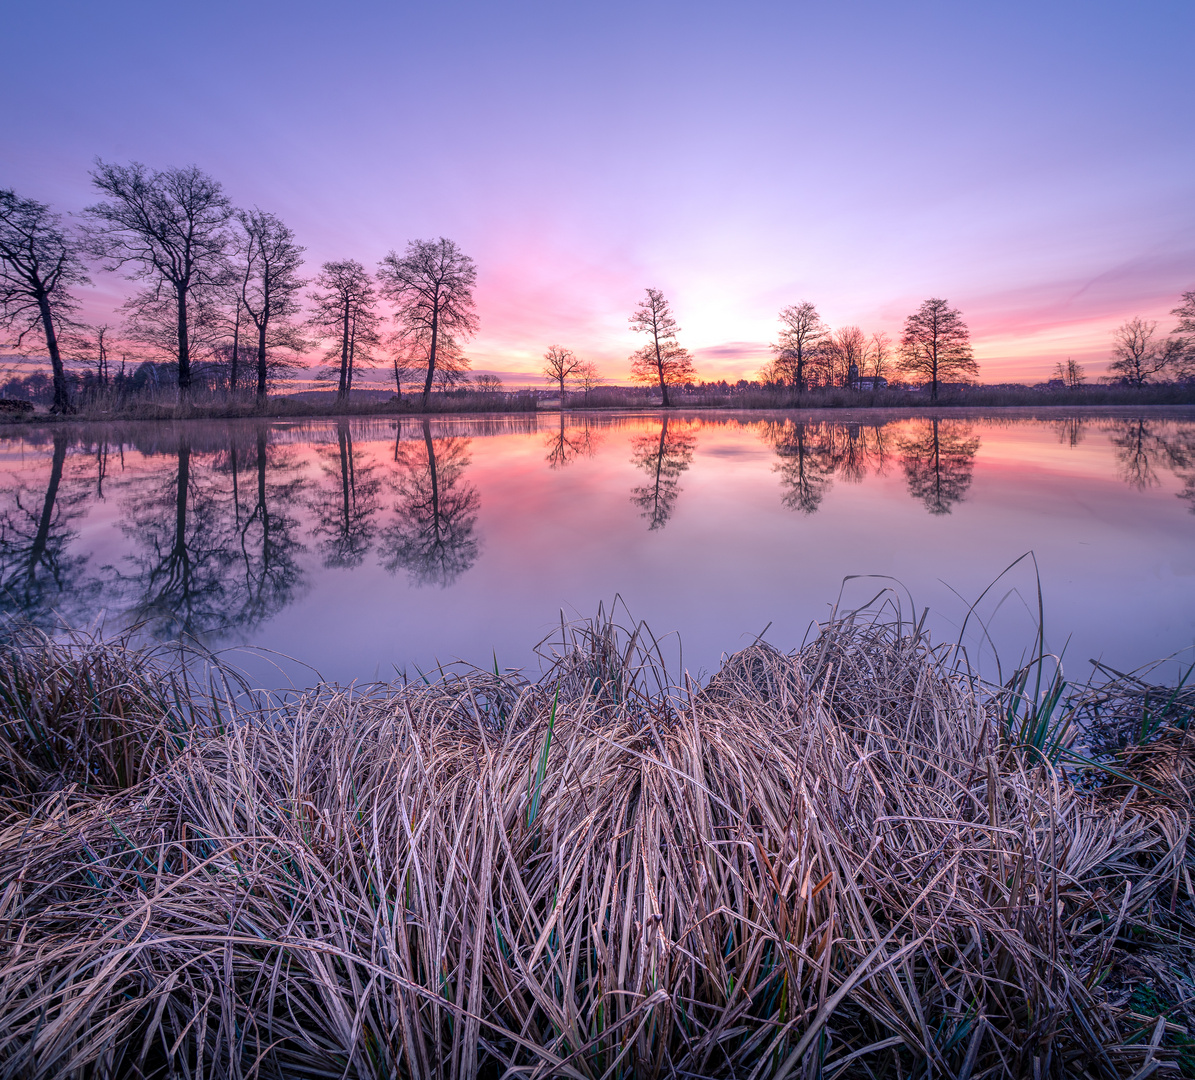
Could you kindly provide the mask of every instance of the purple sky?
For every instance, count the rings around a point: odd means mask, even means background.
[[[1131,3],[430,3],[66,3],[8,4],[0,95],[5,104],[0,183],[73,212],[93,200],[86,173],[95,157],[157,166],[196,163],[221,179],[236,202],[278,212],[296,229],[312,263],[353,256],[369,264],[414,237],[450,236],[478,261],[481,332],[468,352],[477,368],[534,372],[547,345],[557,341],[598,362],[609,377],[624,380],[634,340],[626,319],[647,284],[666,290],[704,378],[752,375],[766,355],[779,307],[809,298],[829,323],[897,333],[905,315],[929,295],[945,296],[968,317],[985,381],[1046,377],[1055,360],[1072,355],[1103,371],[1111,328],[1136,313],[1172,326],[1168,312],[1195,283],[1195,85],[1190,76],[1195,3]],[[89,313],[106,319],[128,284],[102,275]]]

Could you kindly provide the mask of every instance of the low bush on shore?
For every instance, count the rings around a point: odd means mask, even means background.
[[[250,696],[217,670],[172,668],[149,653],[84,639],[16,641],[0,656],[0,1075],[17,1077],[166,1076],[265,1077],[1141,1077],[1195,1065],[1188,1034],[1194,988],[1191,799],[1195,784],[1188,697],[1154,693],[1149,728],[1132,728],[1133,685],[1106,686],[1073,704],[1149,737],[1115,744],[1108,768],[1062,767],[1053,749],[1071,745],[1066,724],[1026,743],[1018,682],[987,691],[909,624],[844,617],[792,656],[758,643],[728,659],[704,687],[673,685],[648,634],[599,619],[564,636],[539,680],[466,669],[403,685],[320,687],[282,697]]]

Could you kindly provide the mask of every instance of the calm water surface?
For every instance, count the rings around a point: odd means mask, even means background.
[[[1090,656],[1129,668],[1195,643],[1195,410],[1148,413],[946,415],[701,413],[672,415],[540,414],[527,417],[298,422],[205,422],[9,428],[0,434],[0,605],[49,628],[58,623],[116,628],[136,623],[157,639],[192,634],[214,648],[256,647],[299,659],[335,680],[386,678],[460,658],[487,666],[531,665],[534,645],[565,617],[588,616],[617,595],[659,635],[678,631],[686,669],[707,671],[760,633],[787,650],[837,601],[859,605],[895,579],[904,605],[929,606],[934,637],[955,639],[969,604],[1019,555],[1035,553],[1045,599],[1048,642],[1080,677]],[[1016,660],[1032,633],[1037,581],[1027,561],[1001,580],[977,608],[1005,660]],[[240,650],[232,658],[261,682],[310,681],[310,672]],[[973,621],[965,637],[977,657],[984,645]]]

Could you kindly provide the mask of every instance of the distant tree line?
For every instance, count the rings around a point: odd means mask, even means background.
[[[111,366],[112,329],[79,322],[79,288],[89,284],[89,266],[122,273],[141,287],[122,307],[124,338],[155,366],[138,365],[142,383],[166,375],[184,399],[198,388],[253,392],[263,404],[271,384],[293,372],[307,350],[320,345],[324,351],[317,379],[335,385],[339,400],[348,399],[355,375],[381,361],[383,350],[391,351],[397,392],[411,382],[421,383],[424,407],[434,386],[458,383],[469,365],[460,347],[479,327],[474,307],[475,265],[450,239],[416,240],[384,256],[373,274],[353,259],[325,262],[312,280],[302,276],[304,251],[290,228],[272,212],[236,208],[216,180],[195,166],[154,171],[138,163],[122,165],[98,161],[90,177],[101,199],[84,210],[82,227],[70,228],[48,205],[0,188],[0,327],[8,333],[7,347],[43,344],[50,361],[53,412],[73,412],[72,397],[83,387],[133,387],[138,376],[116,375]],[[89,372],[72,377],[68,362]],[[26,381],[26,395],[42,387]]]
[[[263,407],[269,388],[293,373],[314,348],[320,350],[316,381],[335,387],[338,402],[347,401],[362,370],[387,363],[400,398],[405,385],[417,389],[425,410],[433,390],[449,391],[468,382],[470,363],[462,349],[479,327],[475,306],[476,264],[450,239],[414,240],[384,256],[373,271],[354,258],[326,261],[312,278],[303,277],[303,252],[292,231],[275,213],[235,207],[218,181],[195,166],[158,170],[98,161],[90,176],[99,201],[84,209],[80,227],[70,227],[48,205],[0,188],[0,327],[11,350],[43,345],[51,371],[5,382],[11,396],[49,400],[54,412],[72,412],[77,395],[98,389],[136,392],[150,386],[169,385],[184,399],[198,388],[256,395]],[[783,308],[772,358],[758,374],[763,385],[802,393],[832,387],[878,390],[897,378],[926,389],[935,401],[941,388],[972,384],[979,374],[962,312],[941,298],[930,298],[905,319],[899,343],[851,324],[832,330],[808,300]],[[1103,381],[1131,387],[1195,380],[1195,296],[1192,290],[1173,311],[1179,322],[1168,338],[1158,338],[1157,323],[1134,317],[1113,332],[1113,360]],[[693,386],[696,376],[692,355],[678,341],[680,328],[662,289],[648,288],[629,321],[645,343],[629,357],[632,380],[656,388],[664,408],[672,404],[670,390]],[[92,266],[123,274],[140,287],[122,306],[119,370],[113,368],[114,328],[79,321],[80,295]],[[588,396],[604,382],[595,364],[554,343],[544,355],[543,374],[565,400],[569,390]],[[1082,366],[1070,359],[1058,365],[1050,384],[1076,388],[1086,381]],[[474,384],[482,393],[502,390],[500,380],[484,374]]]

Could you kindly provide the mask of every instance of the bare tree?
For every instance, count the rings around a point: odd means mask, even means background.
[[[1178,324],[1173,332],[1180,345],[1172,348],[1170,360],[1173,374],[1175,378],[1183,381],[1195,379],[1195,291],[1189,291],[1182,294],[1182,303],[1170,312],[1178,317]]]
[[[846,326],[835,331],[826,342],[826,347],[821,350],[821,354],[826,358],[829,364],[825,379],[826,385],[853,385],[852,380],[858,377],[862,371],[868,344],[866,336],[858,326]]]
[[[52,367],[54,394],[52,412],[72,412],[58,337],[78,303],[71,291],[72,286],[89,284],[78,243],[61,225],[61,217],[51,211],[48,205],[19,197],[12,190],[0,189],[0,328],[15,332],[14,347],[19,347],[28,334],[41,331]]]
[[[220,285],[227,275],[226,257],[230,240],[228,226],[234,210],[218,182],[194,166],[151,172],[138,162],[123,166],[97,161],[92,183],[108,199],[85,210],[94,223],[90,233],[92,249],[106,262],[105,269],[134,268],[130,277],[150,282],[142,298],[142,311],[159,311],[162,302],[174,312],[179,393],[188,394],[192,382],[191,301],[197,294]]]
[[[63,339],[70,359],[93,372],[96,384],[101,387],[107,386],[111,378],[110,363],[110,343],[111,327],[105,324],[96,327],[80,326]]]
[[[584,393],[585,400],[587,403],[592,390],[604,384],[605,380],[600,374],[596,364],[591,361],[581,361],[573,374],[573,381],[575,386]]]
[[[474,383],[478,390],[483,393],[498,393],[503,391],[503,384],[502,380],[495,376],[490,374],[477,374],[474,379]]]
[[[256,331],[256,393],[259,401],[264,404],[270,367],[269,352],[271,348],[301,349],[303,342],[293,318],[299,313],[299,293],[308,283],[299,276],[304,248],[295,243],[293,231],[274,215],[255,209],[251,211],[241,211],[236,215],[241,231],[239,247],[244,272],[237,275],[241,284],[237,308],[243,307]]]
[[[582,363],[571,350],[558,345],[551,345],[544,355],[543,375],[547,381],[557,383],[559,388],[561,409],[565,403],[565,382],[573,377],[580,367]]]
[[[804,301],[798,304],[787,307],[780,312],[781,330],[778,340],[772,347],[776,353],[776,373],[786,382],[800,393],[806,389],[807,382],[806,367],[811,352],[829,332],[812,303]]]
[[[663,407],[669,407],[668,386],[691,381],[695,373],[690,355],[675,339],[680,329],[661,290],[646,288],[646,295],[630,318],[630,325],[633,330],[649,335],[650,341],[631,356],[631,374],[635,381],[659,384]]]
[[[1077,388],[1085,382],[1086,377],[1083,366],[1069,356],[1065,362],[1060,361],[1056,363],[1054,377],[1060,380],[1069,388]]]
[[[437,240],[410,241],[401,257],[392,250],[379,264],[378,274],[382,295],[396,305],[395,316],[401,336],[409,341],[414,351],[425,358],[427,367],[421,407],[427,408],[442,348],[448,338],[456,347],[456,357],[462,361],[458,343],[473,335],[478,327],[473,295],[477,272],[475,263],[452,242],[442,237]]]
[[[875,379],[886,378],[891,360],[892,350],[889,336],[883,332],[879,332],[872,335],[866,350],[861,373]]]
[[[901,342],[900,370],[915,376],[931,385],[931,400],[937,400],[939,382],[978,376],[978,366],[973,357],[968,330],[959,311],[950,307],[945,299],[931,298],[906,319]]]
[[[373,350],[379,343],[377,328],[379,317],[374,309],[376,298],[372,280],[362,264],[355,260],[325,262],[314,282],[316,289],[311,296],[314,308],[310,324],[334,341],[324,356],[331,365],[324,373],[326,377],[338,374],[337,401],[342,403],[349,398],[355,366],[373,362]]]
[[[1157,342],[1156,337],[1157,322],[1135,317],[1120,325],[1113,333],[1113,354],[1115,358],[1109,365],[1109,370],[1127,384],[1138,387],[1144,386],[1156,376],[1164,372],[1172,357],[1166,348],[1171,342]]]

